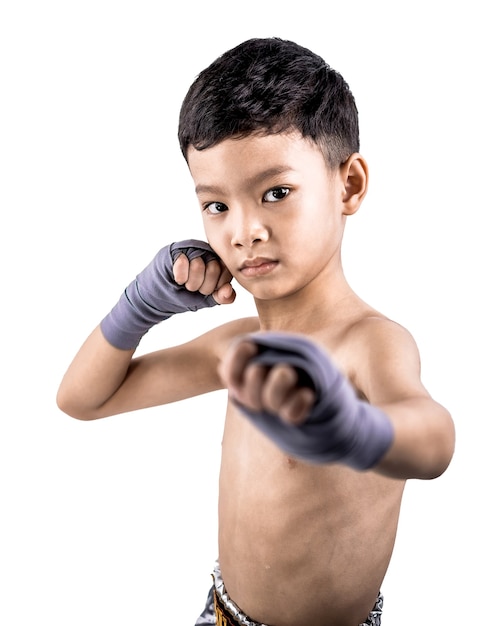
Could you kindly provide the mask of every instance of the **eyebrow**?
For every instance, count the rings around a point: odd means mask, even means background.
[[[244,180],[244,185],[251,186],[257,185],[275,176],[281,175],[286,172],[293,171],[291,167],[287,165],[277,165],[261,171],[249,178]],[[224,192],[221,187],[216,185],[198,184],[195,189],[196,194],[205,193],[220,194]]]

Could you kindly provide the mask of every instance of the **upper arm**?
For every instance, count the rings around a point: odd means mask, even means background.
[[[455,433],[452,419],[448,411],[432,397],[422,382],[419,351],[413,338],[408,331],[399,325],[384,319],[375,319],[365,322],[357,331],[355,355],[362,354],[361,358],[356,360],[352,380],[365,399],[382,410],[391,420],[394,430],[394,443],[380,465],[382,472],[395,477],[433,478],[444,472],[450,462],[454,451]]]
[[[132,359],[122,383],[115,392],[99,409],[100,417],[166,404],[217,390],[223,387],[218,371],[218,366],[222,355],[232,339],[241,332],[246,332],[256,326],[252,318],[228,323],[207,332],[188,342],[142,355]]]

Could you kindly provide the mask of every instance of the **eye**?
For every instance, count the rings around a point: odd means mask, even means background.
[[[291,189],[284,187],[274,187],[266,192],[263,197],[263,201],[268,202],[277,202],[285,198],[289,193]]]
[[[224,204],[220,202],[212,202],[205,205],[203,210],[208,213],[214,215],[216,215],[224,212],[228,210],[228,207]]]

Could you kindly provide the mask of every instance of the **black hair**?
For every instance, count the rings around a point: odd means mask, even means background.
[[[329,167],[335,169],[360,147],[358,115],[354,97],[343,77],[329,66],[320,56],[294,42],[274,37],[249,39],[221,55],[199,74],[189,88],[180,110],[178,136],[182,153],[187,160],[187,150],[190,145],[199,150],[208,148],[227,138],[239,138],[254,133],[270,134],[298,130],[304,138],[309,138],[318,144]]]

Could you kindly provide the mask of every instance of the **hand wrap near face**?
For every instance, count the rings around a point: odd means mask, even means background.
[[[206,296],[198,292],[189,291],[182,285],[177,284],[173,275],[173,265],[177,257],[183,252],[190,260],[201,256],[205,264],[212,260],[219,260],[217,256],[207,243],[191,239],[174,243],[161,249],[150,263],[125,290],[118,302],[100,324],[103,334],[109,343],[120,349],[131,349],[136,348],[142,337],[151,327],[175,314],[187,311],[195,311],[201,308],[213,306],[217,304],[211,295]]]
[[[247,338],[258,346],[259,352],[250,361],[268,367],[283,363],[296,368],[302,386],[310,387],[316,393],[316,400],[305,422],[297,426],[285,423],[279,416],[266,412],[254,412],[235,402],[241,411],[268,437],[287,454],[318,464],[340,462],[358,470],[366,470],[376,465],[391,446],[393,438],[393,427],[388,417],[379,409],[359,399],[350,383],[331,361],[327,354],[314,343],[299,335],[284,333],[267,332],[251,335]]]

